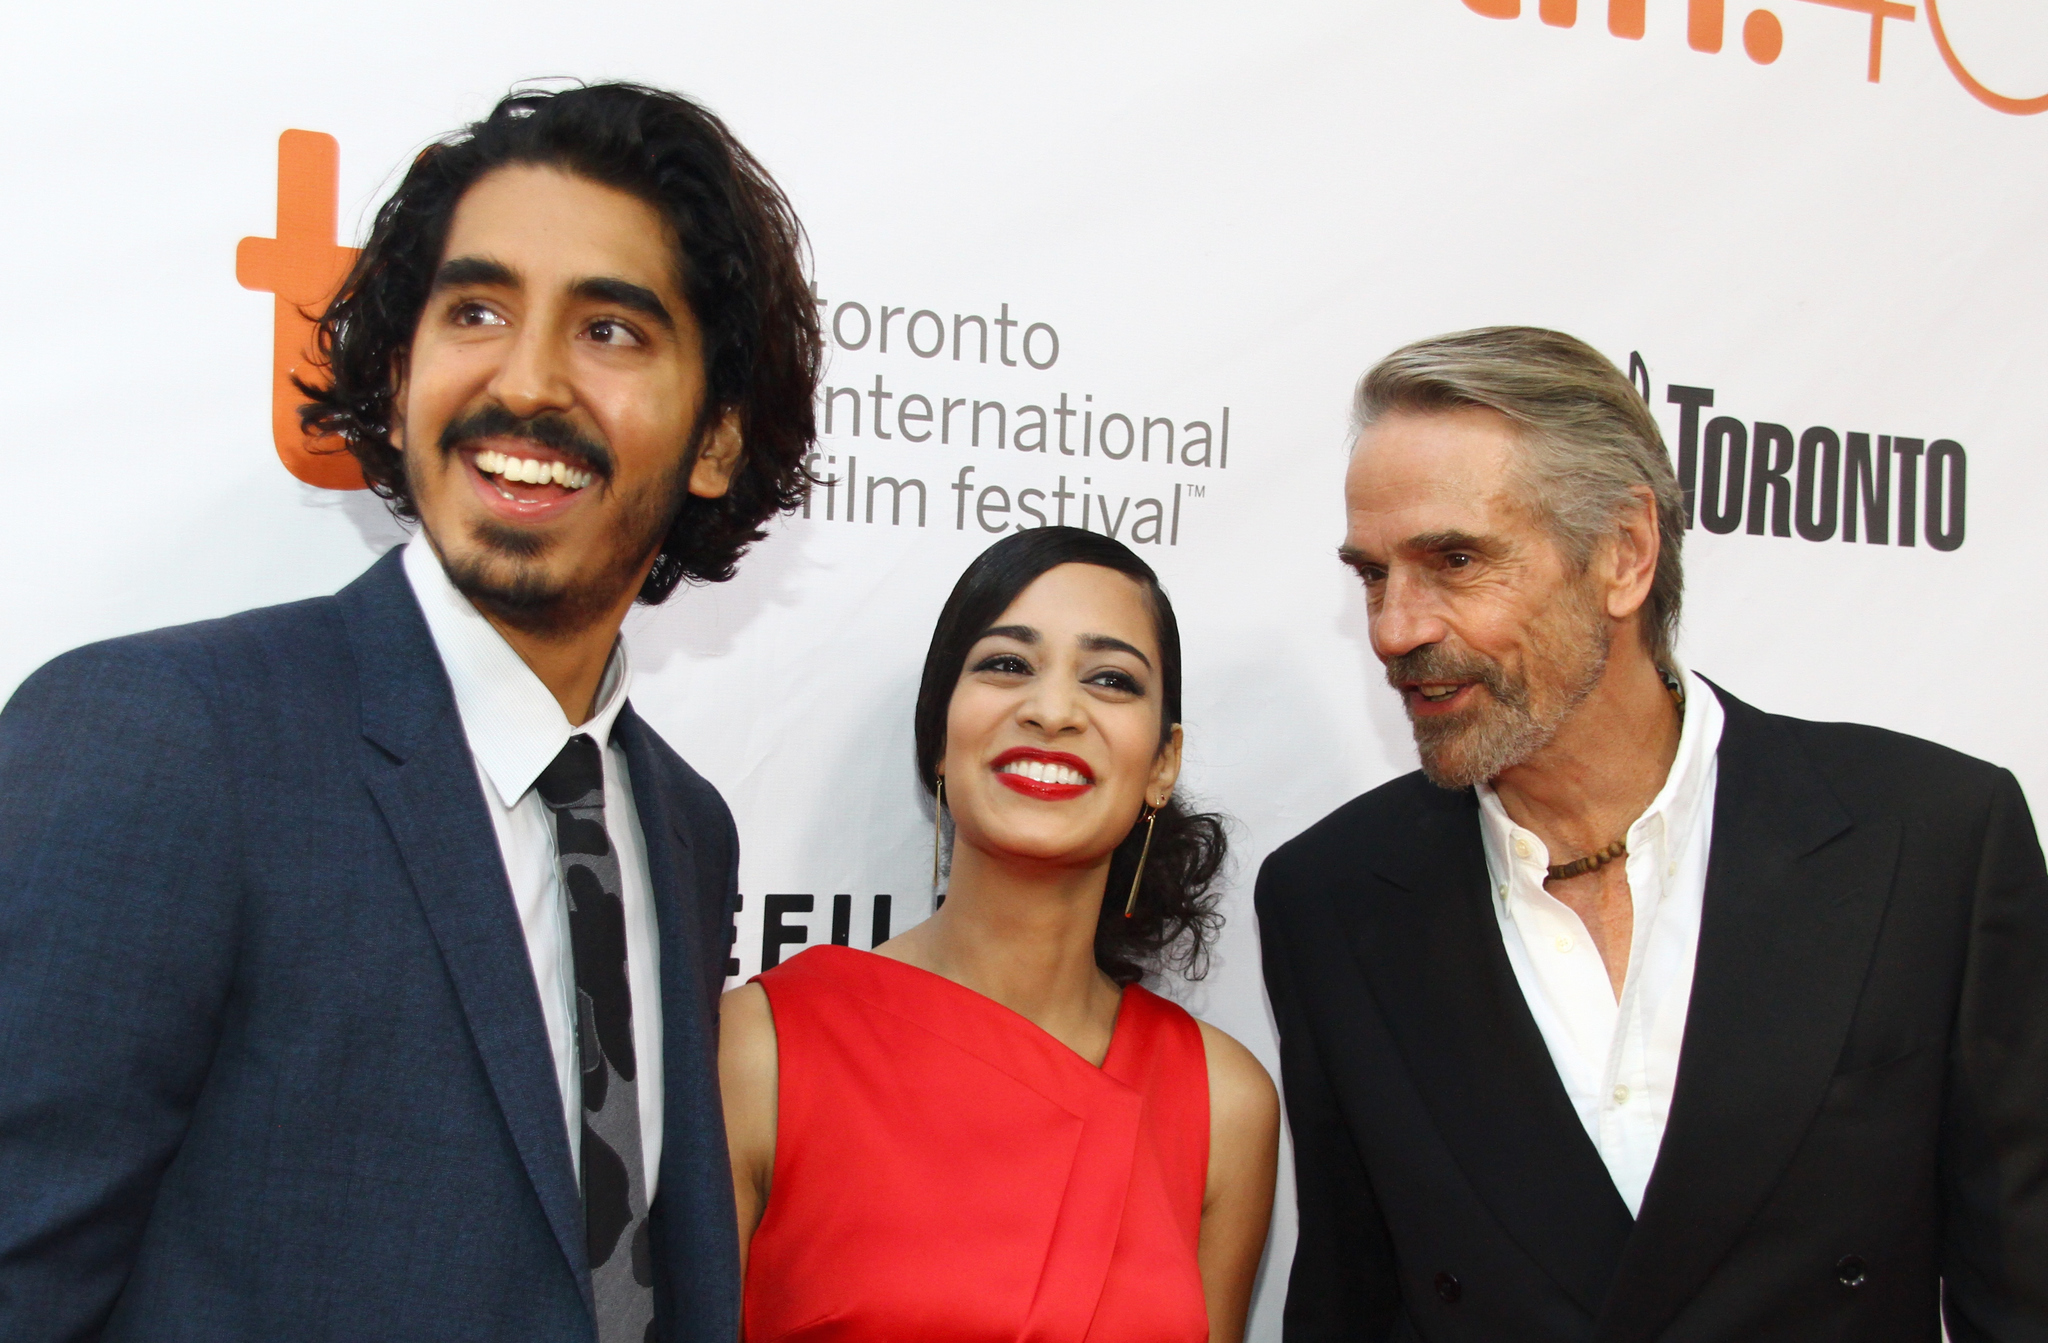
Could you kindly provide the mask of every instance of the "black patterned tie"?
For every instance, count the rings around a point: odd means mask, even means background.
[[[618,860],[605,826],[602,750],[589,735],[573,736],[537,780],[538,793],[555,817],[558,860],[567,901],[576,982],[578,1063],[582,1089],[581,1179],[598,1343],[639,1343],[653,1338],[652,1273],[624,917]]]

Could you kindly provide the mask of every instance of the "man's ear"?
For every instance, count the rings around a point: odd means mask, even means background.
[[[702,498],[721,498],[727,493],[743,457],[744,447],[736,409],[727,408],[705,436],[690,476],[689,493]]]
[[[1623,512],[1604,546],[1607,553],[1606,613],[1617,621],[1631,616],[1645,604],[1654,580],[1662,540],[1654,496],[1646,486],[1636,486],[1634,505]]]

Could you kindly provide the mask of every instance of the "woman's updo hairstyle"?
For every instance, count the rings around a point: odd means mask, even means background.
[[[917,772],[926,791],[936,794],[937,768],[945,752],[949,704],[971,648],[1029,586],[1047,571],[1068,563],[1094,565],[1126,575],[1144,587],[1153,616],[1160,657],[1163,749],[1182,714],[1181,646],[1174,611],[1151,566],[1114,538],[1077,528],[1049,526],[1015,532],[989,547],[963,573],[941,611],[924,666],[914,719]],[[1213,889],[1227,849],[1222,816],[1188,811],[1176,794],[1158,814],[1133,916],[1123,915],[1147,827],[1137,823],[1113,853],[1093,950],[1098,967],[1120,986],[1167,970],[1200,979],[1222,918],[1215,908],[1221,893]]]

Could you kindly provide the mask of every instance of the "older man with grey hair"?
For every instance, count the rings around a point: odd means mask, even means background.
[[[1285,1338],[1730,1343],[1926,1340],[1981,1340],[2048,1340],[2048,876],[2024,798],[2010,773],[1926,742],[1864,726],[1802,722],[1753,709],[1680,664],[1672,649],[1682,593],[1683,502],[1652,415],[1629,381],[1596,350],[1555,331],[1499,327],[1424,340],[1387,356],[1360,383],[1342,559],[1363,581],[1373,645],[1410,718],[1423,768],[1352,801],[1271,855],[1256,894],[1296,1155],[1301,1227],[1286,1309]]]

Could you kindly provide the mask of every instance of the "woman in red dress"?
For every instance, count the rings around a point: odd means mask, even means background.
[[[1212,885],[1225,844],[1218,817],[1188,814],[1172,796],[1181,758],[1179,638],[1172,611],[1150,567],[1117,541],[1075,528],[1042,528],[1010,535],[976,560],[948,598],[927,658],[915,716],[919,775],[953,830],[950,882],[936,914],[875,951],[814,947],[725,996],[720,1060],[743,1251],[746,1343],[999,1343],[1239,1343],[1271,1211],[1279,1108],[1268,1074],[1244,1047],[1138,983],[1148,972],[1198,972],[1217,925]]]

